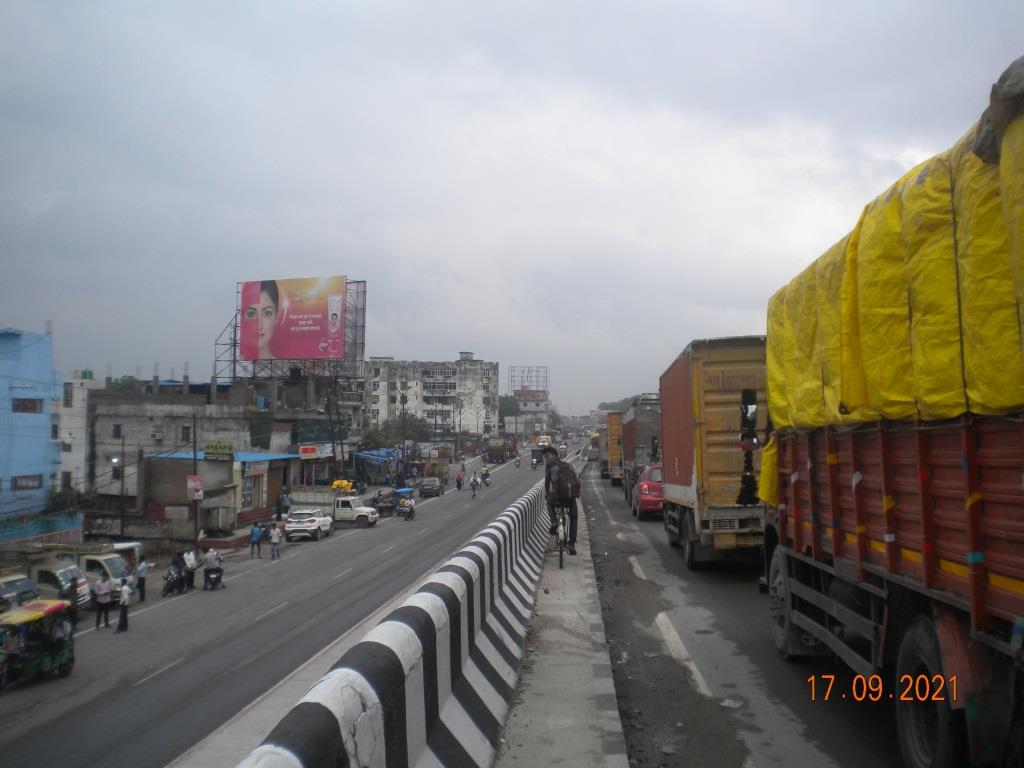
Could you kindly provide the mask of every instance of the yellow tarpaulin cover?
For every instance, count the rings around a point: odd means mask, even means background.
[[[973,152],[974,128],[949,151],[920,164],[867,206],[853,231],[774,295],[769,303],[767,354],[769,411],[775,428],[808,428],[880,419],[943,419],[966,413],[1003,414],[1024,407],[1024,300],[1024,117],[1017,116],[1001,135],[999,163],[986,163]]]
[[[763,448],[761,455],[760,475],[758,487],[759,496],[762,502],[772,506],[777,506],[779,501],[778,493],[779,487],[778,477],[777,444],[774,434]]]

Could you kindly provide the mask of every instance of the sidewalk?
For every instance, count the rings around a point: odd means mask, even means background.
[[[495,764],[495,768],[522,768],[541,766],[628,768],[628,760],[612,675],[592,560],[586,515],[580,511],[576,557],[566,556],[565,569],[559,570],[557,550],[547,554],[527,641],[526,651],[512,708],[505,726],[501,745]]]

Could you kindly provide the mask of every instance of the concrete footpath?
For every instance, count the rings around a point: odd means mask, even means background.
[[[559,569],[557,549],[547,553],[532,621],[527,633],[526,652],[516,692],[495,764],[496,768],[521,768],[543,766],[629,768],[593,566],[586,515],[580,510],[576,557],[566,556],[564,569]]]

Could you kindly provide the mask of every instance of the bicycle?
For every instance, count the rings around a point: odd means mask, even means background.
[[[565,552],[569,547],[568,537],[569,529],[569,520],[568,513],[570,508],[566,505],[556,505],[558,523],[557,524],[556,539],[559,555],[559,568],[564,569],[564,556]]]

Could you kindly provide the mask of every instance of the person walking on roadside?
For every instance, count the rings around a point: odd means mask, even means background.
[[[191,546],[183,553],[182,560],[184,565],[183,570],[185,576],[186,586],[188,590],[194,589],[195,573],[199,565],[198,557]]]
[[[290,492],[286,486],[283,490],[283,499],[282,504],[284,517],[287,518],[290,514],[291,501]]]
[[[128,583],[127,578],[121,578],[121,589],[119,603],[119,614],[118,623],[114,633],[128,632],[128,610],[131,599],[132,590]]]
[[[262,531],[258,523],[254,522],[250,532],[250,559],[254,559],[254,551],[257,558],[261,560],[261,545]]]
[[[579,495],[579,480],[573,468],[566,462],[560,460],[557,449],[549,445],[542,449],[545,467],[544,491],[551,525],[549,531],[550,535],[556,535],[558,527],[558,509],[567,508],[569,519],[568,544],[568,554],[577,555],[575,547],[577,535],[578,519],[577,499]]]
[[[146,579],[151,565],[144,557],[140,557],[140,561],[136,569],[136,580],[139,596],[139,603],[145,602],[146,586]]]
[[[278,496],[275,503],[275,522],[281,522],[284,508],[284,490]]]
[[[101,617],[105,628],[109,628],[109,612],[111,597],[111,586],[107,575],[103,574],[93,587],[96,604],[96,629],[100,628]]]
[[[271,528],[270,537],[270,545],[271,549],[270,560],[278,560],[280,556],[279,553],[280,544],[282,536],[279,526],[275,525]]]

